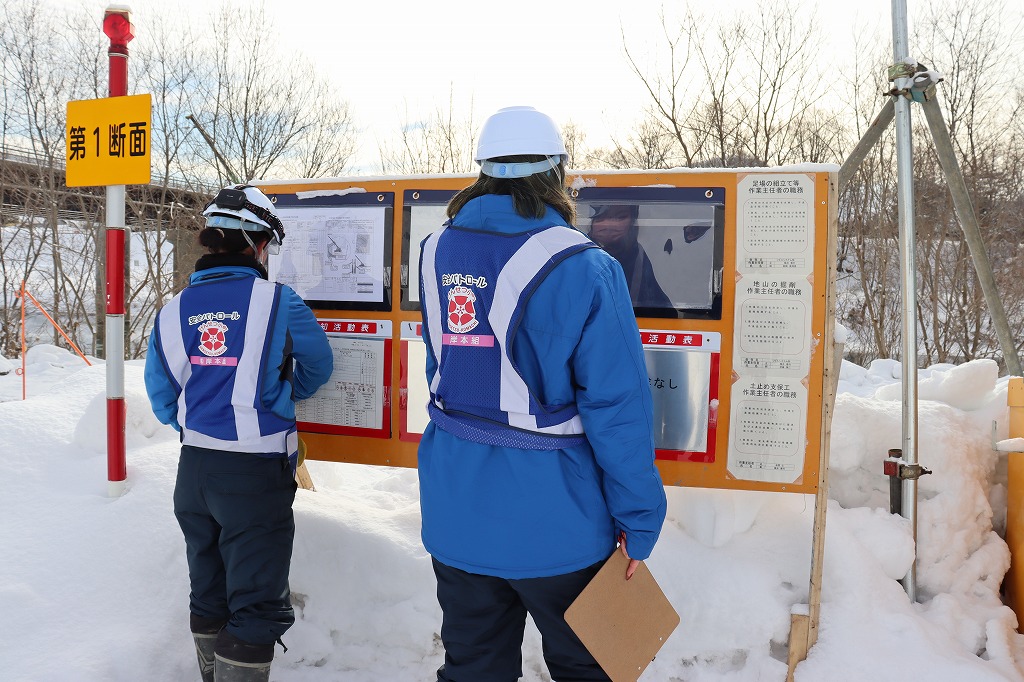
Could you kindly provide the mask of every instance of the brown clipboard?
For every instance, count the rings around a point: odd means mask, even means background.
[[[679,617],[645,564],[641,562],[630,581],[624,579],[629,560],[617,549],[564,614],[566,621],[613,682],[636,682],[679,623]]]

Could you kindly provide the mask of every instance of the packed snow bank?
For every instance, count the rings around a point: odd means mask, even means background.
[[[50,346],[29,352],[29,400],[21,401],[20,376],[0,376],[0,464],[0,543],[0,595],[9,610],[0,628],[0,670],[13,682],[113,682],[143,679],[162,682],[198,679],[188,629],[188,584],[183,542],[171,509],[178,443],[174,430],[156,424],[148,410],[138,362],[126,366],[128,491],[117,500],[105,497],[104,371]],[[1007,547],[997,534],[1005,514],[1005,454],[991,449],[991,422],[1006,437],[1006,385],[985,362],[921,370],[920,462],[936,473],[921,479],[918,574],[921,603],[911,604],[898,582],[912,564],[913,541],[907,520],[888,514],[888,481],[881,474],[881,460],[900,443],[899,365],[886,360],[865,369],[844,362],[832,433],[832,466],[819,642],[796,672],[798,682],[1023,680],[1024,648],[1013,613],[999,602],[998,586],[1008,563]],[[443,657],[437,634],[440,622],[429,558],[420,545],[417,476],[413,470],[309,462],[317,492],[298,491],[295,508],[297,530],[291,579],[298,619],[272,669],[275,682],[429,680]],[[814,498],[798,495],[669,488],[669,519],[649,564],[682,617],[680,625],[642,679],[652,682],[736,682],[784,679],[790,610],[806,601]],[[539,637],[531,625],[524,650],[524,682],[545,681]]]

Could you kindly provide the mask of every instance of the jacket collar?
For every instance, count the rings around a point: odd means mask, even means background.
[[[193,279],[201,279],[203,271],[222,268],[246,268],[252,270],[255,275],[263,279],[268,279],[268,274],[264,266],[252,256],[242,253],[211,253],[201,256],[196,263]]]
[[[517,234],[555,225],[569,226],[560,214],[549,206],[542,218],[525,218],[514,211],[511,195],[488,194],[469,200],[451,222],[453,226],[474,229],[492,231],[504,234]]]

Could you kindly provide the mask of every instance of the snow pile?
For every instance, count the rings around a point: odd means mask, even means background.
[[[920,602],[903,619],[893,620],[891,632],[879,626],[871,651],[907,646],[907,640],[945,652],[952,646],[991,662],[986,675],[1004,674],[1007,679],[1023,679],[1014,658],[1024,663],[1023,639],[1014,632],[1017,617],[1000,601],[999,588],[1009,564],[1009,550],[995,530],[1005,525],[1005,459],[991,447],[992,422],[997,422],[997,430],[1006,431],[1006,379],[999,379],[995,362],[980,359],[960,366],[938,365],[919,372],[918,447],[921,465],[935,472],[919,480],[918,538],[919,552],[917,575]],[[868,370],[844,362],[832,431],[830,496],[844,508],[830,515],[825,580],[826,600],[833,580],[849,580],[850,568],[844,566],[836,577],[832,560],[838,550],[832,542],[832,527],[871,509],[877,517],[894,520],[876,508],[888,509],[888,479],[880,474],[888,449],[901,446],[902,421],[900,365],[892,361],[875,361]],[[864,551],[883,553],[898,550],[909,561],[909,526],[901,535],[887,539],[860,532],[870,543]],[[941,679],[1004,679],[1000,677],[978,678],[979,672],[958,666],[951,666]],[[829,679],[861,679],[870,669],[854,655],[845,663],[851,667],[847,677]],[[815,651],[802,672],[817,671],[820,651]],[[906,675],[913,679],[918,674],[908,665]],[[894,564],[893,577],[902,576],[902,569]],[[822,628],[830,627],[826,616]]]
[[[64,381],[70,372],[86,367],[86,362],[73,353],[54,345],[41,344],[30,347],[25,355],[25,367],[26,391],[28,398],[48,392],[54,384]],[[22,377],[14,371],[21,369],[21,359],[11,360],[0,358],[0,401],[21,400],[23,387]],[[94,365],[103,361],[92,358],[88,358]]]
[[[996,449],[1002,452],[1024,452],[1024,438],[1019,437],[1017,438],[1011,438],[1002,440],[996,443]]]
[[[27,354],[29,400],[21,401],[21,380],[14,372],[0,377],[0,515],[0,548],[0,597],[9,608],[0,630],[0,668],[11,682],[114,682],[144,679],[162,682],[198,679],[188,627],[188,585],[183,542],[171,509],[178,443],[174,430],[158,425],[149,412],[138,361],[126,366],[128,491],[118,499],[106,498],[104,367],[90,366],[60,349],[41,345]],[[999,534],[1005,513],[1005,456],[991,448],[992,424],[1006,438],[1006,382],[987,361],[920,371],[920,463],[936,472],[921,479],[918,571],[920,604],[911,604],[898,582],[912,564],[913,545],[908,522],[888,513],[888,483],[880,468],[889,448],[900,446],[899,365],[883,360],[865,369],[844,362],[832,433],[832,461],[821,628],[817,645],[797,671],[797,682],[1023,680],[1024,648],[1013,613],[1000,603],[998,589],[1010,556]],[[429,680],[443,657],[437,634],[440,622],[429,559],[420,544],[416,473],[412,470],[310,462],[317,493],[299,490],[295,505],[297,531],[291,579],[297,618],[271,673],[275,682]],[[642,679],[654,682],[731,682],[784,679],[790,612],[806,601],[814,498],[798,495],[669,488],[669,519],[649,565],[681,615],[681,624]],[[530,626],[524,651],[524,682],[546,681],[537,632]]]

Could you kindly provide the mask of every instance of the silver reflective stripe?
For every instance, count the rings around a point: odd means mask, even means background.
[[[510,425],[538,432],[557,434],[572,434],[584,432],[578,416],[561,424],[541,428],[537,426],[536,419],[530,412],[530,394],[525,382],[512,365],[507,348],[509,325],[519,303],[521,294],[526,287],[547,263],[552,256],[572,246],[589,243],[589,239],[581,233],[570,228],[557,226],[537,233],[524,243],[502,268],[495,286],[492,308],[488,315],[488,319],[502,348],[500,380],[500,409],[508,413]]]
[[[182,443],[186,445],[235,452],[258,453],[274,453],[287,452],[289,431],[285,431],[245,440],[224,440],[209,436],[190,429],[183,429],[182,436]]]
[[[235,376],[232,394],[232,400],[237,438],[238,442],[249,442],[259,440],[261,436],[258,413],[255,405],[260,399],[258,392],[261,362],[265,349],[276,289],[276,285],[265,280],[255,278],[251,293],[247,316],[243,351],[234,372]]]
[[[290,457],[298,454],[299,446],[299,436],[297,430],[292,429],[286,433],[286,447],[285,451],[288,455]]]
[[[584,429],[579,415],[575,415],[568,421],[545,427],[538,426],[535,415],[509,412],[508,413],[509,424],[512,426],[540,433],[556,435],[575,435],[584,433]]]
[[[181,389],[183,389],[191,374],[191,364],[183,345],[180,318],[180,297],[176,296],[160,311],[160,344],[167,367]],[[187,410],[184,391],[180,390],[178,396],[178,409],[176,417],[179,425],[184,426]]]
[[[431,352],[434,354],[436,369],[429,388],[432,394],[436,394],[440,379],[440,359],[442,350],[443,330],[441,326],[444,322],[443,317],[434,317],[441,311],[435,264],[436,251],[440,235],[447,229],[443,227],[428,237],[423,246],[420,274],[423,284],[423,290],[424,300],[421,304],[429,317],[431,322],[427,326],[429,336]]]

